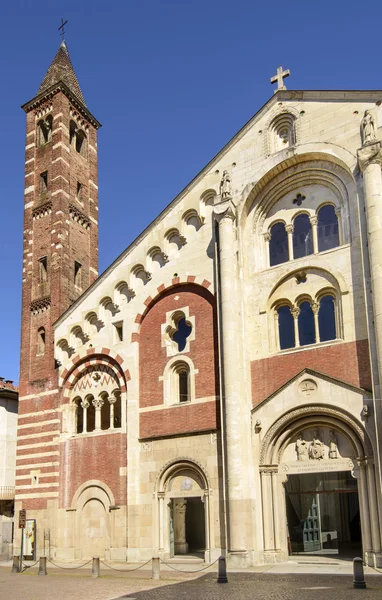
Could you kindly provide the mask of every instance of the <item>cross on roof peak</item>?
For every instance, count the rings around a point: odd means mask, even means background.
[[[62,42],[64,42],[65,38],[65,26],[68,22],[68,20],[63,21],[65,20],[62,17],[61,20],[61,24],[59,28],[58,29],[62,38]]]
[[[271,77],[270,81],[272,84],[276,82],[277,82],[277,88],[274,93],[275,93],[280,90],[285,90],[287,89],[285,85],[284,84],[284,78],[288,77],[290,75],[290,71],[289,69],[285,70],[283,70],[282,66],[281,66],[277,68],[277,73],[275,76]]]

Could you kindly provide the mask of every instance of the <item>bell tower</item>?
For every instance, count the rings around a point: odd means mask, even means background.
[[[41,402],[41,394],[45,397],[44,406],[48,404],[51,391],[57,388],[57,366],[54,359],[53,334],[52,325],[57,319],[98,276],[98,211],[97,132],[100,124],[89,111],[73,68],[65,41],[63,41],[41,84],[37,94],[33,99],[22,106],[27,115],[26,134],[24,229],[23,274],[22,289],[22,323],[20,373],[20,395],[32,400],[27,412],[33,412]]]

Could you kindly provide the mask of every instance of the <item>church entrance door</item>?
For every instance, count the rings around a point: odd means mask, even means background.
[[[285,485],[288,532],[292,553],[339,554],[354,556],[360,551],[361,541],[360,516],[358,499],[357,482],[347,470],[342,472],[298,474],[290,475]]]
[[[188,497],[184,498],[174,498],[171,503],[170,510],[170,552],[171,556],[177,555],[194,554],[202,554],[204,557],[204,552],[206,547],[205,536],[205,513],[204,504],[200,497]]]

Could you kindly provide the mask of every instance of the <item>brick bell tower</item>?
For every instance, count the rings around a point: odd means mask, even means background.
[[[17,508],[32,506],[43,508],[47,500],[58,495],[57,486],[58,478],[42,475],[47,472],[42,465],[46,461],[51,463],[54,452],[54,435],[50,437],[44,423],[55,418],[54,411],[59,405],[57,386],[57,365],[54,359],[53,323],[91,284],[98,276],[98,213],[97,130],[101,125],[88,110],[70,59],[67,47],[63,40],[35,97],[22,106],[27,115],[26,122],[25,192],[20,379],[19,425],[24,425],[23,431],[19,432],[17,452],[20,474],[25,475],[21,465],[28,464],[24,479],[18,483],[16,493]],[[31,473],[35,462],[40,472],[35,488],[31,489]],[[28,433],[28,443],[22,440],[22,433]],[[39,438],[33,439],[34,432],[40,436],[41,448],[38,448]],[[49,472],[58,470],[49,468]]]

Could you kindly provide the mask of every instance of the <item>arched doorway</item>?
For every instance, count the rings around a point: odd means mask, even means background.
[[[211,520],[209,498],[209,485],[205,474],[202,468],[189,459],[173,462],[165,468],[158,479],[156,496],[157,522],[155,545],[161,555],[167,557],[184,556],[184,555],[201,557],[205,560],[210,561]]]
[[[102,482],[94,481],[88,481],[79,488],[75,494],[73,500],[72,505],[75,510],[75,536],[74,536],[77,558],[87,559],[97,556],[101,558],[109,558],[110,554],[111,540],[111,532],[110,507],[114,505],[114,500],[110,490]]]
[[[344,554],[350,557],[357,556],[362,549],[367,564],[376,565],[379,560],[381,546],[372,444],[362,425],[350,414],[338,408],[316,405],[308,405],[291,411],[278,419],[267,432],[262,443],[260,466],[262,501],[264,554],[267,558],[284,559],[291,553]]]

